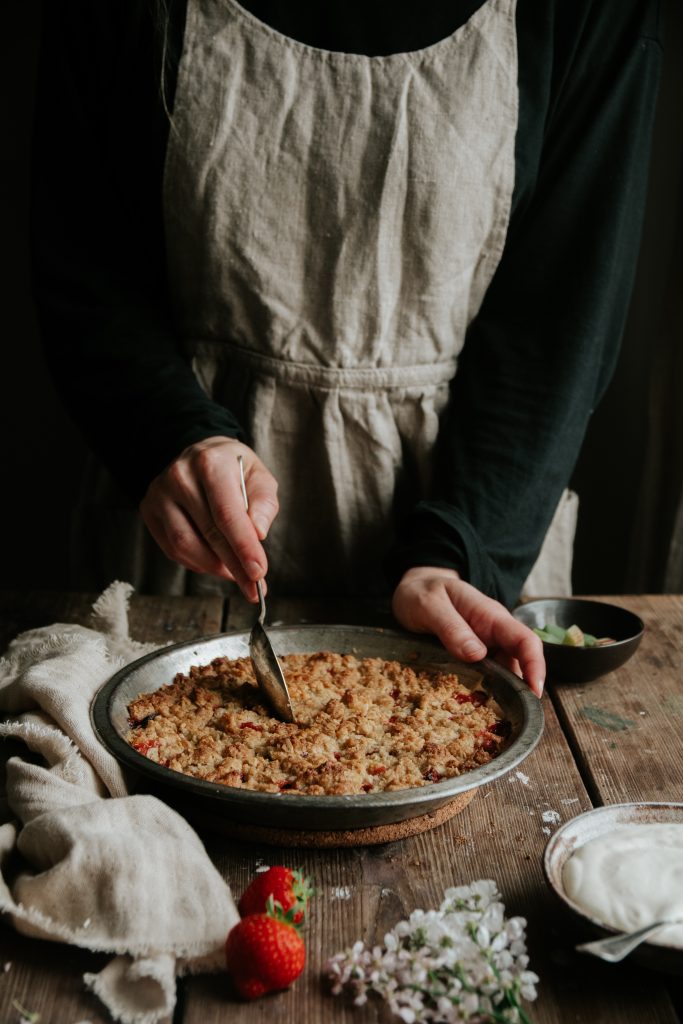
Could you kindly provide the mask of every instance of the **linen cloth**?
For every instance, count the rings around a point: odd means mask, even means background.
[[[12,642],[0,665],[0,710],[13,716],[0,725],[0,736],[15,741],[6,764],[6,784],[0,809],[0,909],[9,915],[19,932],[117,955],[101,972],[83,978],[121,1024],[153,1024],[174,1011],[176,974],[222,969],[224,937],[239,917],[229,888],[213,865],[197,835],[179,815],[153,796],[129,795],[126,779],[118,763],[98,741],[90,721],[90,705],[98,689],[116,670],[155,647],[129,639],[127,609],[132,586],[115,581],[93,605],[93,629],[60,623],[22,633]],[[10,877],[7,870],[10,853],[22,859],[21,869]]]

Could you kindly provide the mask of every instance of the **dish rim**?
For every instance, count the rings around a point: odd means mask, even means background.
[[[521,726],[512,743],[489,763],[458,776],[420,787],[370,793],[319,796],[311,794],[271,793],[249,790],[201,780],[152,762],[125,741],[111,721],[111,706],[121,686],[135,672],[154,661],[195,649],[201,659],[201,648],[227,639],[248,641],[249,630],[236,629],[166,646],[147,654],[118,670],[98,691],[91,704],[91,719],[96,734],[105,747],[120,763],[155,782],[178,791],[178,795],[196,795],[219,801],[228,809],[232,806],[253,811],[256,817],[277,802],[297,811],[318,810],[329,815],[335,810],[359,806],[368,811],[391,811],[414,807],[416,815],[425,812],[424,805],[440,805],[461,793],[494,781],[520,764],[536,747],[543,733],[544,717],[541,703],[520,678],[488,658],[469,664],[457,660],[433,638],[376,627],[335,624],[305,624],[269,626],[269,634],[277,646],[287,634],[324,632],[349,639],[341,650],[363,657],[374,656],[357,649],[359,641],[366,637],[396,641],[425,653],[423,664],[451,665],[483,675],[482,685],[486,689],[491,677],[499,679],[513,690],[519,703]],[[208,663],[220,654],[212,653],[202,663]],[[430,661],[425,652],[434,653]]]

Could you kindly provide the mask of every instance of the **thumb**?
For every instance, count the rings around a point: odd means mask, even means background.
[[[279,510],[279,505],[277,497],[277,483],[270,473],[263,467],[255,467],[250,473],[246,483],[249,505],[248,514],[261,541],[265,539]]]

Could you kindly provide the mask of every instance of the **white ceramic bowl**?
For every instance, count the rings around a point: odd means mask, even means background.
[[[547,844],[544,856],[544,869],[547,881],[557,896],[576,919],[584,924],[593,937],[604,937],[618,933],[616,929],[590,916],[567,896],[563,882],[563,868],[570,856],[588,842],[610,832],[617,827],[626,824],[683,824],[683,803],[634,803],[602,806],[581,814],[567,822],[557,830]],[[683,977],[683,949],[646,941],[629,956],[647,966]]]

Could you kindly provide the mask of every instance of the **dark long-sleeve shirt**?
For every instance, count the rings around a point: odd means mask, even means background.
[[[504,254],[480,311],[469,330],[438,439],[433,491],[403,522],[387,568],[392,581],[411,565],[450,565],[483,591],[511,604],[532,565],[557,502],[572,472],[589,418],[614,369],[634,273],[644,201],[649,143],[659,71],[658,3],[645,0],[517,0],[519,116],[512,211]],[[167,292],[161,182],[184,23],[184,0],[170,0],[166,17],[152,0],[67,0],[45,5],[44,40],[34,147],[33,247],[36,297],[48,361],[62,397],[90,444],[133,500],[139,502],[151,480],[188,445],[211,435],[243,436],[238,421],[202,391],[181,348]],[[316,47],[375,55],[418,49],[450,34],[481,5],[481,0],[434,0],[363,3],[335,0],[312,7],[303,1],[246,0],[244,6],[281,32]]]

